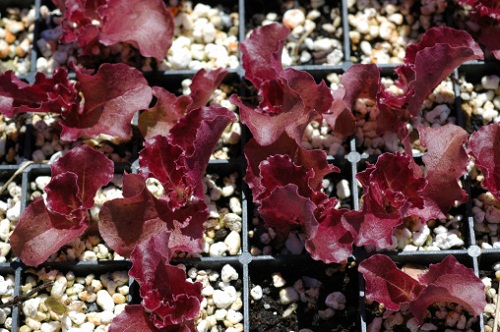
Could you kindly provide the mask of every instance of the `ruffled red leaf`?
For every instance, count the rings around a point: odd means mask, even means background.
[[[69,151],[56,161],[51,164],[52,177],[56,178],[62,174],[71,173],[75,174],[77,178],[78,196],[82,203],[82,207],[89,209],[94,205],[94,196],[99,188],[107,184],[112,180],[114,171],[114,163],[106,157],[103,153],[92,148],[86,145],[82,145]],[[47,201],[52,201],[49,197]]]
[[[172,144],[168,138],[164,136],[156,136],[145,142],[145,148],[140,152],[139,161],[141,174],[146,178],[153,177],[157,179],[163,186],[166,192],[166,198],[171,209],[184,205],[193,193],[196,186],[198,178],[192,178],[188,170],[184,151],[177,145]]]
[[[32,266],[36,266],[42,263],[51,255],[56,252],[64,245],[84,233],[88,226],[88,222],[85,210],[80,209],[74,212],[75,216],[74,221],[69,221],[65,216],[48,211],[41,197],[35,200],[35,201],[28,205],[21,215],[15,229],[10,238],[13,252],[18,257],[27,265]],[[75,217],[78,214],[79,219]]]
[[[366,65],[362,64],[355,64],[346,71],[341,77],[341,81],[344,86],[345,92],[343,99],[345,105],[352,113],[354,104],[358,98],[367,98],[371,100],[376,101],[381,84],[380,79],[380,71],[375,64],[370,64]]]
[[[119,315],[114,318],[109,327],[108,332],[134,332],[138,331],[145,332],[162,332],[158,329],[157,329],[149,319],[142,305],[137,304],[133,305],[127,305],[123,311]]]
[[[490,124],[490,125],[482,127],[471,135],[467,148],[467,152],[475,159],[475,165],[480,169],[484,176],[484,181],[482,182],[482,186],[492,193],[500,201],[500,152],[498,148],[500,145],[500,124]]]
[[[310,199],[299,194],[299,188],[294,184],[286,184],[288,185],[278,187],[269,195],[263,198],[259,208],[259,212],[267,227],[273,227],[279,232],[286,235],[290,229],[297,228],[305,234],[307,238],[313,237],[317,233],[318,222],[314,215],[316,206]]]
[[[348,210],[344,209],[338,210],[334,208],[336,201],[335,199],[330,199],[321,213],[318,218],[319,224],[316,234],[307,240],[305,245],[306,249],[310,254],[313,259],[320,260],[327,264],[334,263],[340,263],[346,260],[352,254],[354,238],[350,229],[346,229],[341,221],[342,217]]]
[[[268,80],[273,79],[283,70],[281,60],[283,47],[290,30],[283,25],[277,24],[270,24],[260,28],[254,29],[248,39],[240,44],[240,48],[242,55],[242,64],[245,71],[245,78],[251,82],[259,89],[264,82]]]
[[[402,224],[403,218],[399,211],[388,212],[381,207],[369,200],[363,203],[363,211],[351,211],[347,212],[342,216],[343,220],[343,224],[346,229],[350,229],[352,234],[356,235],[355,238],[354,243],[358,246],[372,245],[378,249],[387,249],[393,245],[393,240],[392,236],[394,228]]]
[[[166,230],[168,225],[163,221],[159,215],[157,206],[163,203],[162,201],[155,199],[146,186],[142,176],[135,174],[124,174],[123,179],[123,194],[124,198],[115,199],[104,203],[100,211],[98,224],[100,233],[104,240],[111,248],[122,256],[129,257],[133,249],[141,242],[147,240],[153,235]]]
[[[269,145],[277,141],[284,132],[299,142],[308,123],[321,114],[328,112],[333,102],[330,90],[324,82],[317,84],[312,76],[305,72],[298,71],[290,68],[283,70],[281,63],[281,54],[284,42],[289,31],[287,27],[277,24],[271,24],[254,30],[248,39],[241,44],[243,67],[246,72],[246,78],[251,81],[259,91],[260,102],[257,108],[248,107],[234,95],[230,97],[231,102],[240,108],[241,122],[248,126],[254,137],[260,145]]]
[[[284,134],[277,141],[270,145],[266,146],[260,146],[256,140],[252,139],[245,145],[245,156],[248,164],[245,179],[252,191],[254,196],[254,201],[261,194],[264,189],[260,183],[262,178],[260,172],[260,165],[262,161],[266,160],[269,156],[281,154],[290,156],[294,163],[308,170],[310,169],[314,171],[313,176],[309,181],[309,185],[313,191],[320,191],[323,177],[332,172],[339,172],[338,168],[327,162],[327,156],[325,152],[321,150],[307,150],[298,145],[296,141]]]
[[[125,140],[130,139],[132,132],[131,121],[135,113],[148,107],[152,97],[152,91],[142,73],[136,69],[123,64],[106,64],[102,64],[95,75],[89,75],[79,68],[74,67],[84,98],[84,105],[78,111],[64,112],[62,116],[61,127],[62,125],[61,140],[73,141],[84,135],[92,137],[102,134],[107,134]]]
[[[155,105],[151,108],[141,113],[139,117],[139,128],[146,140],[157,135],[167,136],[170,130],[177,122],[182,117],[187,113],[192,110],[206,105],[215,90],[221,83],[227,73],[225,69],[219,68],[211,71],[199,70],[194,76],[190,87],[191,93],[189,96],[184,95],[178,97],[161,87],[153,87],[154,95],[158,99]]]
[[[78,176],[74,173],[66,172],[52,177],[49,183],[45,186],[44,190],[47,195],[46,201],[47,207],[50,211],[54,212],[70,217],[73,211],[82,207],[82,202],[79,195]]]
[[[473,270],[464,266],[458,262],[454,256],[448,255],[441,263],[435,264],[431,264],[427,273],[419,276],[420,282],[427,286],[414,301],[410,304],[410,311],[421,323],[426,310],[429,306],[436,302],[452,302],[461,305],[471,313],[476,316],[481,315],[486,304],[483,282],[474,274]]]
[[[97,46],[99,29],[93,22],[99,22],[100,18],[96,10],[101,6],[106,3],[106,0],[87,1],[85,0],[57,0],[52,2],[56,4],[63,14],[63,19],[61,23],[63,33],[59,41],[63,43],[77,42],[81,49],[81,53],[84,54],[91,53],[93,46]]]
[[[423,207],[422,191],[426,185],[426,180],[414,172],[412,156],[405,154],[398,153],[394,154],[390,153],[384,153],[378,159],[375,165],[368,164],[367,169],[356,176],[361,183],[366,192],[364,200],[370,199],[377,205],[385,208],[388,213],[398,209],[404,215],[410,207],[419,208]]]
[[[473,270],[464,266],[458,262],[454,256],[449,255],[440,264],[431,264],[427,273],[421,274],[414,278],[398,269],[393,261],[385,255],[376,254],[360,263],[359,272],[363,274],[366,282],[366,298],[383,304],[387,309],[398,310],[401,304],[409,303],[411,312],[421,324],[426,311],[431,304],[438,302],[453,302],[461,305],[476,317],[481,314],[486,304],[483,282],[474,274]]]
[[[61,113],[63,108],[67,110],[75,108],[77,109],[80,102],[80,98],[74,84],[70,82],[67,76],[67,70],[60,68],[55,70],[53,75],[49,78],[40,72],[36,74],[34,83],[30,85],[22,81],[15,76],[14,72],[8,71],[0,75],[0,113],[10,118],[17,114],[29,112],[42,112]]]
[[[184,150],[186,158],[186,164],[188,171],[188,176],[196,180],[197,185],[193,190],[195,196],[203,200],[203,188],[201,184],[201,177],[205,172],[211,155],[222,133],[229,123],[237,120],[236,115],[224,107],[210,106],[208,107],[201,107],[191,111],[178,121],[175,126],[171,129],[169,136],[170,141]]]
[[[199,313],[202,297],[201,293],[202,283],[192,283],[186,280],[186,276],[185,271],[169,264],[172,253],[169,247],[169,235],[166,231],[153,236],[147,241],[143,242],[136,247],[132,253],[130,258],[133,264],[129,274],[140,284],[140,294],[143,300],[142,303],[145,309],[151,312],[150,318],[155,326],[160,329],[172,326],[177,326],[181,327],[187,324],[191,324]]]
[[[481,24],[483,20],[480,21],[481,27],[479,34],[478,41],[485,46],[487,50],[491,52],[497,60],[500,60],[500,40],[498,37],[500,33],[500,22],[495,25]]]
[[[424,100],[440,82],[450,75],[456,67],[465,62],[470,60],[483,59],[483,53],[480,47],[466,31],[445,27],[427,29],[419,44],[409,45],[406,50],[406,55],[404,61],[407,65],[411,65],[414,72],[414,80],[409,82],[410,94],[408,100],[408,111],[414,116],[418,115],[421,105]]]
[[[333,102],[330,108],[327,112],[322,114],[323,118],[337,135],[345,137],[355,134],[355,118],[353,114],[350,110],[345,107],[343,100],[345,94],[345,90],[342,86],[340,88],[332,92]]]
[[[467,143],[468,133],[463,129],[455,125],[450,124],[437,128],[419,128],[420,140],[422,145],[426,147],[427,151],[422,158],[425,165],[427,173],[426,178],[428,183],[423,192],[425,201],[426,208],[417,215],[430,214],[435,218],[440,210],[443,218],[455,201],[466,202],[468,196],[464,190],[460,187],[458,181],[461,176],[465,174],[468,162],[468,157],[463,144]]]
[[[275,80],[271,81],[266,81],[263,85],[263,99],[258,108],[254,109],[245,105],[234,95],[230,96],[230,101],[234,104],[239,107],[241,120],[251,131],[254,139],[261,145],[269,145],[276,141],[284,132],[293,137],[302,136],[301,132],[299,136],[296,129],[304,127],[310,120],[309,116],[304,116],[304,105],[300,99],[300,95],[289,86],[286,81],[280,80]]]
[[[191,100],[190,110],[198,108],[206,105],[209,101],[212,95],[217,88],[222,82],[228,72],[222,68],[218,68],[213,70],[207,71],[204,69],[199,70],[193,77],[190,87],[191,92],[190,96]]]
[[[116,0],[107,0],[105,5],[98,9],[99,14],[103,23],[100,28],[99,41],[105,45],[111,45],[121,42],[129,43],[137,48],[144,57],[153,57],[159,60],[163,60],[171,46],[174,33],[174,23],[172,15],[166,6],[163,0],[130,0],[126,1]]]
[[[423,192],[426,185],[426,180],[415,173],[412,156],[399,153],[394,154],[384,153],[378,159],[375,165],[369,164],[366,170],[358,174],[357,177],[364,189],[362,212],[347,213],[344,217],[348,223],[352,224],[359,234],[355,242],[358,246],[371,244],[381,249],[389,248],[392,244],[392,238],[393,228],[401,224],[410,209],[423,209]]]
[[[169,229],[171,232],[171,242],[176,244],[175,245],[176,250],[186,251],[195,254],[201,253],[202,247],[202,237],[205,230],[204,223],[210,215],[206,203],[201,199],[193,198],[184,206],[173,211],[164,209],[165,210],[159,210],[159,214],[164,221],[168,224]],[[174,249],[174,245],[170,247]]]
[[[190,97],[188,96],[182,96],[178,97],[174,94],[161,87],[155,86],[153,89],[153,94],[157,99],[157,100],[154,106],[146,110],[139,115],[138,125],[139,129],[146,140],[147,140],[157,135],[167,135],[170,130],[181,117],[186,113],[187,107],[191,102]]]
[[[63,33],[60,39],[62,43],[78,42],[81,54],[93,54],[93,50],[99,46],[99,42],[105,45],[110,45],[121,42],[128,43],[138,48],[142,56],[154,57],[160,60],[164,58],[171,45],[174,27],[173,18],[170,12],[161,0],[137,0],[124,2],[115,0],[55,0],[54,2],[63,13],[62,27]]]
[[[416,299],[421,292],[423,287],[418,281],[401,271],[391,259],[385,255],[377,254],[361,262],[359,265],[358,271],[363,274],[366,284],[365,292],[366,298],[383,304],[387,309],[396,311],[399,310],[401,304],[408,303]]]
[[[261,185],[265,190],[262,194],[255,198],[255,200],[259,200],[259,198],[268,196],[278,187],[287,185],[288,184],[294,184],[297,186],[299,195],[303,197],[309,197],[314,193],[309,185],[309,180],[314,176],[314,171],[310,169],[306,169],[293,163],[289,156],[285,155],[273,155],[260,163],[260,174],[262,178]]]

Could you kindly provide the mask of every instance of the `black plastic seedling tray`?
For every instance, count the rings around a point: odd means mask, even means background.
[[[252,224],[253,207],[251,203],[251,192],[246,185],[242,184],[242,213],[241,252],[238,256],[186,258],[174,260],[187,266],[208,269],[219,269],[226,264],[230,264],[239,272],[242,282],[243,320],[245,332],[256,331],[254,327],[258,319],[253,312],[254,307],[250,294],[252,285],[268,280],[272,272],[279,272],[291,279],[301,277],[304,273],[313,278],[315,273],[323,274],[328,265],[312,260],[308,255],[290,256],[251,255],[249,234]],[[446,255],[451,254],[468,267],[473,268],[477,275],[495,274],[490,266],[500,260],[500,249],[482,250],[476,243],[472,210],[471,179],[463,178],[463,185],[470,197],[465,209],[462,230],[465,244],[464,248],[458,250],[402,252],[388,252],[389,257],[399,264],[410,263],[424,265],[440,262]],[[356,174],[365,168],[365,161],[374,162],[378,156],[356,151],[356,142],[352,139],[347,143],[348,149],[344,155],[328,157],[329,162],[339,166],[342,172],[333,176],[345,179],[349,182],[352,196],[351,209],[360,209],[360,189],[355,178]],[[364,284],[362,276],[351,270],[347,284],[348,308],[349,312],[345,319],[353,321],[344,322],[345,330],[367,331],[367,320],[365,312]],[[337,1],[326,0],[327,5],[340,6],[342,18],[344,63],[335,66],[313,65],[297,66],[296,69],[307,71],[318,80],[323,79],[330,73],[342,74],[353,65],[349,32],[347,0]],[[237,8],[240,16],[239,37],[240,42],[244,39],[251,25],[251,15],[267,10],[278,10],[284,1],[261,1],[245,0],[233,1],[205,1],[210,5],[220,4],[233,10]],[[131,265],[129,261],[98,261],[90,262],[45,263],[46,269],[70,270],[79,275],[87,273],[101,273],[129,269]],[[236,171],[240,174],[240,182],[245,172],[246,164],[242,151],[249,134],[245,131],[232,159],[226,160],[212,160],[207,168],[209,173],[225,173]],[[459,96],[460,87],[459,76],[465,74],[471,82],[477,83],[484,74],[500,73],[499,63],[487,64],[478,62],[464,65],[457,69],[453,76],[455,95]],[[194,75],[195,71],[185,70],[171,70],[173,71],[145,73],[151,84],[160,85],[175,93],[179,94],[181,81]],[[16,180],[22,183],[22,209],[29,203],[30,180],[39,175],[50,175],[50,167],[45,164],[33,164],[23,170]],[[15,278],[15,296],[19,295],[25,275],[30,268],[17,259],[0,264],[0,275],[14,274]],[[35,44],[40,35],[39,9],[42,4],[50,5],[50,1],[34,0],[1,1],[0,9],[15,6],[24,8],[32,6],[36,8]],[[248,95],[252,92],[244,78],[244,71],[241,67],[231,70],[225,81],[230,82],[240,89],[240,95]],[[19,158],[28,161],[34,148],[33,141],[28,127]],[[0,165],[0,182],[4,181],[22,167],[22,163],[18,165]],[[40,56],[35,46],[31,54],[31,69],[29,73],[19,77],[29,82],[34,82],[36,58]],[[23,315],[19,306],[15,306],[12,311],[12,331],[17,332],[22,324]],[[309,328],[315,331],[338,331],[331,326],[323,325],[319,327],[309,326],[298,318],[296,328]],[[466,119],[460,108],[460,100],[457,96],[456,101],[458,125],[465,127]],[[140,303],[137,286],[131,281],[130,303]],[[133,160],[136,160],[142,143],[139,139],[134,139],[132,149]],[[362,250],[357,248],[353,257],[358,262],[368,255]],[[117,173],[127,170],[134,172],[134,167],[131,162],[128,166],[116,165]],[[380,65],[383,73],[391,74],[395,65]],[[479,316],[479,321],[474,328],[481,332],[485,331],[483,325],[483,318]],[[324,279],[324,274],[315,277]],[[329,285],[327,289],[334,288]]]

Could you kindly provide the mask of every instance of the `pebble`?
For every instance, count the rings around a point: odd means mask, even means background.
[[[58,277],[57,277],[51,289],[51,296],[55,297],[56,298],[61,298],[65,293],[68,284],[67,280],[64,276],[60,276]]]
[[[229,282],[231,281],[238,280],[239,276],[238,273],[231,265],[227,264],[225,265],[224,265],[221,271],[221,278],[223,282]]]
[[[345,308],[346,298],[343,293],[339,292],[333,292],[328,295],[325,300],[325,304],[329,307],[335,310],[344,310]]]
[[[96,302],[102,309],[106,311],[106,310],[113,311],[115,304],[111,295],[105,290],[101,290],[97,292],[97,297]]]
[[[224,256],[226,252],[228,249],[227,245],[223,242],[216,242],[210,246],[209,256],[212,257],[219,257]]]
[[[306,18],[302,10],[298,9],[290,9],[285,12],[283,16],[283,24],[288,27],[288,28],[293,29],[304,24]]]
[[[261,299],[263,295],[263,291],[261,286],[257,285],[251,289],[250,294],[253,299],[257,301]]]
[[[281,305],[287,305],[291,303],[296,302],[299,300],[299,295],[295,290],[293,287],[286,287],[288,288],[281,289],[279,293],[280,301]]]
[[[222,308],[224,309],[230,306],[234,301],[232,297],[228,292],[217,289],[218,290],[215,290],[212,297],[214,303],[217,308]]]
[[[298,255],[301,254],[304,249],[304,242],[298,237],[300,236],[293,232],[290,232],[287,239],[285,245],[289,252],[294,255]]]
[[[350,185],[348,181],[345,179],[343,179],[339,181],[336,186],[336,194],[339,199],[346,199],[350,197],[351,197]]]
[[[286,283],[286,281],[282,276],[280,273],[273,273],[272,275],[273,285],[275,288],[279,288],[283,287]]]
[[[348,4],[348,20],[351,30],[349,34],[352,43],[353,55],[350,61],[365,63],[401,63],[405,55],[405,49],[407,45],[418,42],[424,30],[436,25],[443,25],[444,19],[442,14],[446,7],[446,2],[438,6],[429,5],[425,2],[415,4],[416,10],[410,11],[409,4],[405,2],[394,2],[386,0],[374,0],[370,1],[358,0]],[[361,45],[362,42],[369,42],[372,51],[365,45]],[[420,6],[420,13],[417,11]]]

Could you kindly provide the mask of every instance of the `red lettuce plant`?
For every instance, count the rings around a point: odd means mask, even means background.
[[[402,224],[404,218],[408,215],[408,211],[413,208],[422,209],[424,204],[422,193],[427,183],[414,168],[412,156],[399,153],[395,154],[385,153],[379,157],[375,165],[369,164],[366,170],[358,174],[357,178],[362,185],[364,190],[362,211],[348,211],[343,217],[345,223],[352,226],[356,233],[355,241],[356,246],[372,245],[379,249],[385,249],[391,247],[393,243],[392,233],[394,228]]]
[[[57,69],[52,78],[46,78],[42,73],[37,73],[34,84],[29,85],[16,78],[12,72],[6,72],[0,76],[0,82],[5,83],[0,85],[0,112],[8,117],[27,112],[48,112],[60,115],[59,121],[62,127],[61,140],[74,141],[83,136],[95,137],[100,134],[107,134],[125,140],[130,139],[132,132],[131,121],[135,113],[142,109],[148,108],[152,98],[152,91],[141,72],[124,64],[103,64],[94,75],[90,75],[86,70],[73,66],[78,79],[77,83],[69,82],[66,69]]]
[[[425,175],[415,163],[411,155],[398,153],[394,154],[386,153],[380,155],[375,166],[369,163],[366,170],[358,174],[357,178],[363,187],[364,193],[362,199],[363,203],[361,211],[351,211],[343,215],[346,226],[351,225],[357,235],[354,242],[359,246],[369,245],[374,246],[378,249],[387,249],[393,245],[392,233],[394,228],[402,224],[404,218],[414,215],[420,218],[421,222],[425,222],[430,219],[445,218],[448,211],[457,201],[464,203],[467,199],[467,195],[458,182],[459,178],[466,173],[468,159],[464,146],[467,139],[467,133],[460,127],[451,124],[438,128],[419,128],[421,143],[428,149],[422,158],[425,166]]]
[[[167,136],[155,136],[147,141],[144,148],[140,153],[139,163],[141,175],[126,175],[124,179],[124,197],[106,202],[101,209],[99,227],[102,236],[109,245],[121,255],[128,257],[135,246],[146,240],[159,231],[164,230],[172,233],[171,238],[182,237],[187,240],[185,245],[193,252],[201,251],[201,240],[204,229],[203,224],[208,217],[208,209],[204,201],[202,181],[211,154],[220,135],[229,122],[237,120],[235,115],[225,108],[212,106],[201,107],[191,111],[181,118],[171,129]],[[162,197],[156,198],[147,189],[144,181],[151,177],[156,178],[164,187],[166,194]]]
[[[341,262],[347,259],[352,252],[353,236],[351,227],[346,228],[344,224],[339,222],[341,215],[347,211],[335,209],[337,202],[336,198],[329,198],[321,191],[322,180],[325,175],[334,172],[339,172],[338,168],[328,163],[326,159],[326,152],[319,150],[307,150],[298,145],[295,140],[284,133],[275,143],[265,146],[261,146],[253,139],[247,143],[245,150],[248,166],[245,179],[253,193],[253,202],[258,205],[258,212],[265,222],[267,227],[274,227],[279,241],[285,240],[291,230],[297,230],[306,237],[306,249],[310,252],[312,257],[327,262]]]
[[[486,304],[483,282],[475,275],[472,269],[467,268],[458,262],[454,256],[449,255],[440,263],[430,265],[428,271],[414,278],[399,269],[391,259],[384,255],[376,254],[360,263],[359,270],[366,282],[366,298],[383,304],[387,309],[397,311],[402,304],[409,304],[411,313],[421,324],[429,306],[437,302],[453,302],[461,305],[474,315],[480,315]]]
[[[281,56],[285,40],[290,30],[281,24],[271,24],[254,30],[248,39],[241,44],[242,60],[242,65],[245,71],[245,78],[251,82],[258,91],[260,100],[257,108],[252,108],[246,105],[234,95],[229,100],[240,108],[241,122],[248,126],[254,138],[259,145],[268,145],[277,141],[284,132],[300,143],[305,128],[310,121],[329,110],[333,101],[330,91],[324,82],[317,84],[312,76],[305,72],[298,71],[292,68],[282,69]]]
[[[88,209],[92,208],[95,194],[100,187],[105,185],[113,178],[114,165],[104,154],[85,145],[71,150],[51,165],[52,178],[45,190],[46,197],[37,199],[24,210],[15,229],[10,238],[13,252],[27,265],[35,266],[40,264],[64,245],[84,233],[90,223],[87,213]]]
[[[158,232],[145,241],[141,242],[133,251],[130,258],[133,265],[129,273],[139,284],[142,301],[141,305],[128,305],[123,312],[114,319],[109,329],[110,332],[127,331],[161,332],[172,331],[195,332],[194,319],[198,316],[201,305],[202,297],[201,292],[202,284],[198,282],[194,283],[187,281],[185,271],[175,266],[169,264],[176,246],[169,245],[171,241],[169,232]]]
[[[155,58],[161,60],[165,58],[167,52],[171,45],[174,31],[174,24],[172,15],[162,0],[131,0],[126,2],[118,0],[52,0],[63,13],[62,29],[63,33],[59,41],[63,43],[77,42],[82,55],[93,54],[99,50],[99,44],[109,46],[121,42],[130,44],[138,49],[143,56]]]
[[[388,132],[395,132],[403,141],[409,133],[405,125],[419,113],[422,103],[425,99],[440,82],[451,74],[456,67],[467,61],[477,59],[483,59],[483,54],[479,46],[467,32],[445,27],[428,29],[418,44],[408,45],[403,64],[395,68],[395,73],[399,76],[395,84],[403,90],[403,94],[394,94],[383,86],[381,82],[379,69],[373,64],[365,65],[361,64],[353,65],[342,76],[341,81],[344,87],[335,94],[342,102],[337,101],[332,104],[331,112],[325,118],[333,128],[337,131],[340,124],[349,129],[340,133],[345,134],[354,134],[353,117],[345,114],[346,110],[352,112],[354,105],[359,98],[366,98],[375,102],[375,113],[377,124],[376,131],[378,135]]]

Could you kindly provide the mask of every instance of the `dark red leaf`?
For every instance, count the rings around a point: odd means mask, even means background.
[[[287,234],[290,229],[297,228],[305,234],[307,238],[313,237],[317,233],[318,222],[313,214],[317,206],[308,198],[301,196],[298,192],[298,187],[294,184],[288,184],[284,186],[275,188],[271,194],[263,198],[261,206],[259,208],[259,212],[267,227],[274,227],[278,233]]]
[[[260,184],[261,180],[260,167],[261,162],[267,159],[269,156],[281,154],[290,156],[294,163],[302,167],[307,170],[314,170],[313,176],[309,181],[309,185],[313,191],[320,191],[323,177],[332,172],[339,172],[339,169],[333,165],[328,164],[325,151],[319,150],[307,150],[298,145],[297,142],[284,133],[277,141],[270,145],[266,146],[260,146],[253,138],[245,145],[245,156],[248,164],[245,179],[252,191],[255,198],[259,196],[264,189]]]
[[[392,212],[388,212],[380,206],[376,205],[372,206],[373,202],[369,200],[363,203],[363,211],[349,211],[342,216],[344,220],[344,226],[348,229],[352,229],[352,233],[357,235],[354,242],[357,246],[361,246],[370,245],[374,246],[378,249],[387,249],[393,245],[393,240],[392,236],[394,228],[402,224],[403,218],[398,210]]]
[[[316,235],[306,241],[306,249],[311,255],[312,259],[320,260],[327,264],[334,263],[340,263],[346,260],[352,254],[354,238],[350,230],[345,228],[341,221],[341,216],[349,210],[343,209],[338,210],[334,208],[336,201],[335,199],[330,199],[319,216],[319,225]]]
[[[184,151],[177,145],[172,144],[169,138],[162,136],[156,136],[145,142],[145,147],[140,153],[139,161],[141,174],[146,178],[153,177],[157,179],[163,186],[166,192],[166,198],[171,209],[184,205],[192,195],[197,184],[198,178],[192,178],[188,170]]]
[[[70,217],[73,211],[82,207],[82,202],[79,195],[78,176],[74,173],[70,172],[66,172],[52,177],[49,183],[45,186],[44,190],[47,195],[46,199],[47,207],[51,212],[54,212]]]
[[[485,46],[487,50],[491,52],[497,60],[500,60],[500,38],[498,38],[500,31],[500,22],[495,25],[491,25],[481,24],[481,27],[478,39],[479,42]],[[483,20],[479,21],[482,22]]]
[[[399,310],[401,304],[408,303],[416,299],[424,287],[414,279],[398,269],[394,262],[388,256],[377,254],[361,262],[359,266],[358,271],[363,274],[366,284],[365,294],[367,299],[379,302],[384,305],[387,309],[396,311]]]
[[[261,145],[269,145],[276,141],[284,132],[296,139],[302,137],[302,133],[298,131],[309,123],[311,119],[304,112],[305,106],[301,100],[298,92],[290,88],[286,81],[280,80],[274,80],[272,81],[266,81],[263,85],[263,99],[258,108],[254,109],[249,107],[244,104],[234,95],[231,96],[230,101],[239,107],[241,119],[242,123],[248,126],[255,140]]]
[[[98,26],[92,23],[101,21],[96,10],[106,2],[106,0],[97,0],[93,1],[79,0],[57,0],[55,3],[63,13],[63,19],[61,24],[63,32],[62,36],[60,38],[60,42],[64,43],[77,42],[81,49],[81,53],[84,54],[91,53],[93,46],[97,46],[98,41],[97,39],[99,30]]]
[[[178,97],[164,89],[160,87],[153,87],[154,94],[158,99],[157,103],[151,108],[141,113],[139,117],[139,127],[146,140],[157,135],[167,136],[171,128],[176,124],[179,119],[192,110],[206,105],[215,90],[221,83],[227,73],[225,69],[219,68],[211,71],[199,70],[194,76],[190,88],[192,93],[188,96],[184,95]]]
[[[411,115],[416,116],[419,112],[421,104],[424,100],[440,82],[450,75],[456,67],[465,62],[470,60],[483,59],[483,54],[480,47],[466,31],[445,27],[435,27],[427,30],[418,44],[412,44],[407,47],[404,63],[411,64],[414,72],[414,81],[410,81],[408,87],[410,92],[408,100],[408,109]]]
[[[471,135],[467,148],[467,153],[474,157],[476,166],[480,169],[484,176],[484,181],[482,182],[482,186],[492,193],[500,201],[500,152],[498,148],[500,145],[500,124],[490,124],[490,125],[482,127]]]
[[[148,108],[152,97],[152,91],[142,73],[136,69],[123,64],[114,64],[104,63],[99,69],[95,75],[88,75],[82,70],[74,66],[84,99],[83,109],[76,111],[66,111],[62,115],[61,127],[62,125],[61,140],[73,141],[84,135],[92,137],[102,134],[107,134],[125,140],[130,139],[132,132],[131,121],[135,113],[140,110]]]
[[[371,100],[376,101],[381,84],[380,79],[380,71],[375,64],[370,64],[366,65],[362,64],[355,64],[346,71],[341,77],[341,81],[344,86],[345,92],[343,99],[345,105],[352,113],[353,109],[353,106],[357,99],[362,98],[367,98]]]
[[[126,42],[138,48],[141,54],[146,57],[153,57],[161,61],[165,58],[167,52],[171,46],[174,33],[174,23],[172,15],[166,6],[163,0],[130,0],[126,1],[116,0],[107,0],[105,5],[98,8],[99,14],[103,23],[100,28],[99,41],[105,45],[112,45],[121,42]]]
[[[218,68],[210,71],[207,71],[203,69],[199,70],[193,77],[190,87],[191,92],[190,96],[192,102],[189,108],[190,110],[198,108],[206,105],[209,101],[212,95],[217,88],[222,82],[228,72],[222,68]]]
[[[114,250],[122,256],[129,257],[133,249],[141,242],[147,240],[153,235],[166,230],[168,225],[160,218],[158,210],[158,205],[167,203],[166,202],[155,199],[146,187],[143,177],[136,174],[124,174],[123,179],[123,194],[124,198],[115,199],[104,203],[100,210],[98,226],[101,235],[107,244]]]
[[[440,209],[443,217],[453,205],[455,201],[464,202],[467,200],[467,194],[458,184],[459,178],[467,172],[468,157],[463,144],[467,143],[468,133],[463,129],[455,125],[449,124],[439,128],[419,128],[420,138],[421,144],[427,148],[427,151],[422,158],[425,164],[427,173],[426,178],[428,183],[423,192],[424,195],[427,213],[432,214],[435,218]],[[426,211],[422,211],[425,215]]]
[[[191,111],[178,121],[176,125],[171,130],[169,137],[171,143],[177,145],[183,149],[185,153],[189,178],[196,179],[197,186],[193,190],[194,195],[203,200],[203,189],[201,183],[201,177],[205,172],[211,155],[223,131],[230,122],[237,120],[235,114],[223,107],[210,106],[208,107],[201,107]]]
[[[394,154],[384,153],[378,159],[375,165],[368,164],[367,170],[357,174],[357,178],[362,185],[364,190],[362,211],[344,214],[345,220],[354,227],[359,234],[355,241],[358,246],[371,244],[382,250],[392,246],[392,235],[394,227],[399,226],[412,208],[418,210],[424,208],[423,192],[427,181],[414,171],[412,156],[399,153]]]
[[[117,316],[113,320],[109,327],[109,332],[135,332],[139,331],[144,332],[162,332],[158,329],[157,329],[149,319],[142,305],[135,304],[133,305],[127,305],[124,310]]]
[[[410,311],[421,323],[426,310],[429,306],[436,302],[450,302],[460,304],[472,314],[477,317],[482,313],[486,304],[483,282],[474,274],[473,270],[464,266],[458,262],[454,256],[448,255],[440,264],[431,264],[427,273],[419,276],[420,282],[427,286],[414,301],[410,304]]]
[[[254,29],[248,39],[240,44],[240,49],[242,53],[242,64],[245,71],[245,78],[252,82],[256,88],[260,89],[262,84],[266,81],[275,78],[282,70],[281,58],[283,47],[290,30],[284,26],[279,24],[270,24],[260,28]]]
[[[346,90],[342,87],[332,92],[332,95],[334,100],[330,108],[327,113],[323,113],[322,116],[323,118],[337,135],[345,137],[355,134],[355,118],[351,110],[347,109],[343,101],[345,91]]]
[[[321,114],[328,112],[333,102],[330,90],[324,82],[317,84],[312,76],[307,73],[290,68],[283,70],[281,63],[281,54],[284,42],[289,31],[287,27],[277,24],[271,24],[254,30],[249,38],[241,45],[243,65],[246,72],[245,76],[259,91],[260,102],[258,107],[254,109],[247,106],[233,94],[229,100],[240,108],[241,122],[248,126],[255,140],[262,146],[273,144],[285,132],[291,137],[300,142],[307,124]]]
[[[82,145],[69,151],[55,162],[51,164],[52,177],[56,178],[60,175],[67,173],[73,173],[77,176],[78,197],[81,201],[82,207],[89,209],[94,205],[94,196],[99,188],[109,183],[113,177],[114,169],[114,163],[106,157],[103,153],[92,148],[86,145]]]
[[[18,257],[27,265],[32,266],[36,266],[42,263],[51,255],[56,252],[64,245],[84,233],[88,226],[88,222],[86,214],[84,210],[78,210],[80,218],[73,221],[69,221],[62,215],[49,212],[45,206],[42,198],[35,199],[35,201],[28,205],[21,215],[15,229],[10,238],[13,252]]]
[[[147,140],[157,135],[168,136],[169,131],[186,112],[188,107],[192,102],[190,96],[182,96],[178,97],[161,87],[155,86],[153,89],[153,93],[157,100],[154,106],[146,110],[139,115],[138,126],[143,136]]]
[[[363,198],[364,201],[370,199],[377,205],[386,209],[389,213],[395,210],[399,210],[403,216],[409,208],[415,208],[419,209],[423,208],[422,192],[426,184],[426,180],[415,173],[412,165],[414,162],[411,155],[398,153],[394,154],[390,153],[383,153],[378,159],[375,165],[368,164],[366,171],[359,173],[356,177],[362,184],[366,194]]]
[[[293,163],[293,162],[288,155],[273,155],[260,163],[260,174],[262,178],[261,185],[265,190],[262,194],[255,198],[254,201],[270,195],[277,187],[284,186],[288,184],[295,184],[298,189],[298,194],[303,197],[312,197],[313,191],[309,185],[309,181],[314,175],[314,171],[310,169],[306,169]]]
[[[12,71],[8,71],[0,75],[0,113],[10,118],[17,114],[29,112],[42,112],[61,113],[63,108],[67,110],[79,109],[80,98],[74,84],[69,81],[66,69],[60,68],[55,71],[52,77],[48,78],[40,72],[36,74],[34,83],[30,85],[18,79]]]
[[[169,234],[166,232],[161,232],[153,236],[147,241],[141,243],[134,250],[130,258],[133,264],[129,274],[140,284],[140,294],[143,300],[142,303],[145,309],[151,312],[150,318],[156,327],[160,329],[171,326],[183,326],[188,324],[196,318],[199,313],[202,297],[201,293],[202,283],[192,283],[186,280],[186,276],[185,271],[169,264],[172,253],[169,247]]]

